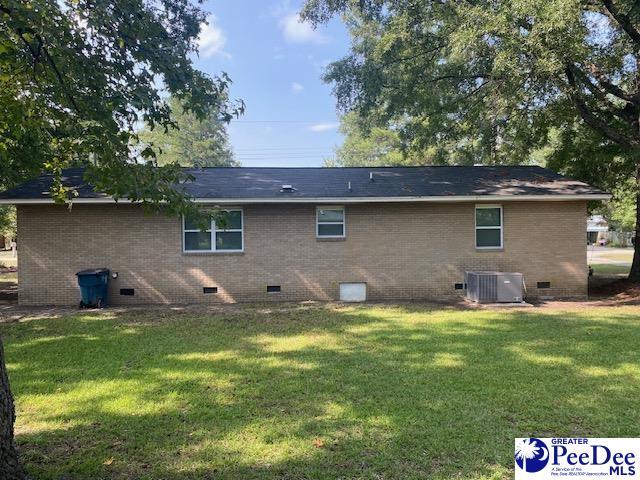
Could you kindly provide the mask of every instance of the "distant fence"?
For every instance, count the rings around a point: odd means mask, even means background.
[[[610,231],[606,232],[602,232],[599,236],[600,238],[604,238],[606,242],[606,245],[613,247],[629,247],[633,246],[634,232],[623,232]]]

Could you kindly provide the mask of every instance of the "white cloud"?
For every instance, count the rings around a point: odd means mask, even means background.
[[[209,14],[206,21],[201,24],[200,33],[197,40],[200,54],[204,57],[210,57],[216,55],[221,55],[227,58],[231,58],[231,55],[223,50],[227,40],[223,30],[218,26],[215,23],[217,19],[215,15]]]
[[[280,0],[273,5],[270,9],[271,16],[279,18],[283,16],[292,11],[291,0]]]
[[[304,86],[297,82],[293,82],[291,86],[291,90],[295,93],[299,93],[303,91],[304,90]]]
[[[286,40],[293,43],[310,43],[321,44],[327,42],[327,38],[317,30],[313,28],[311,24],[301,20],[298,14],[294,13],[284,16],[280,21],[280,26]]]
[[[310,131],[315,132],[324,132],[334,130],[338,128],[339,127],[339,123],[319,123],[312,125],[309,129]]]

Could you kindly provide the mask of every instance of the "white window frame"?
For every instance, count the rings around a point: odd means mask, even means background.
[[[316,238],[320,239],[335,238],[346,238],[346,214],[345,207],[340,205],[330,205],[325,206],[316,206]],[[342,222],[337,222],[323,221],[321,222],[319,218],[320,210],[342,210],[343,218]],[[342,235],[320,235],[319,230],[320,225],[343,225],[343,231]]]
[[[475,248],[479,250],[491,250],[502,249],[504,245],[504,229],[503,206],[500,204],[479,204],[475,205],[474,214],[474,220],[475,228],[474,232],[475,244]],[[482,209],[495,209],[498,208],[500,212],[500,226],[477,226],[477,210]],[[498,229],[499,227],[500,233],[500,246],[479,246],[477,234],[478,230],[494,230]]]
[[[191,253],[195,254],[202,253],[235,253],[244,252],[244,210],[240,207],[229,207],[220,210],[226,212],[239,211],[241,220],[241,229],[217,229],[215,222],[213,218],[209,227],[205,232],[210,233],[211,245],[211,249],[207,250],[187,250],[186,247],[185,234],[190,232],[193,233],[198,232],[202,233],[202,231],[198,229],[186,229],[186,217],[182,216],[182,239],[183,253]],[[217,249],[216,234],[218,232],[241,232],[241,249]]]

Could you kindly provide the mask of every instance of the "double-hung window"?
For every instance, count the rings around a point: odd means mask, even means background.
[[[503,248],[503,219],[502,206],[498,205],[477,205],[475,209],[475,227],[476,249],[488,249]]]
[[[243,237],[243,211],[240,209],[230,209],[219,212],[218,221],[212,220],[205,231],[201,231],[196,222],[185,217],[183,220],[183,248],[185,252],[241,252],[244,250]]]
[[[338,206],[328,206],[326,207],[317,207],[316,226],[316,234],[317,238],[345,238],[345,214],[344,207]]]

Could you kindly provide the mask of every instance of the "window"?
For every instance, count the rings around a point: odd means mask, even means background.
[[[239,209],[220,211],[218,222],[212,221],[207,230],[201,231],[196,223],[188,218],[184,218],[183,223],[183,248],[185,252],[242,252],[244,248],[243,241],[243,211]]]
[[[345,238],[345,216],[344,207],[332,207],[317,207],[317,227],[316,234],[318,238]]]
[[[481,249],[502,248],[503,244],[503,222],[502,207],[498,205],[477,205],[475,211],[476,247],[476,248]]]

